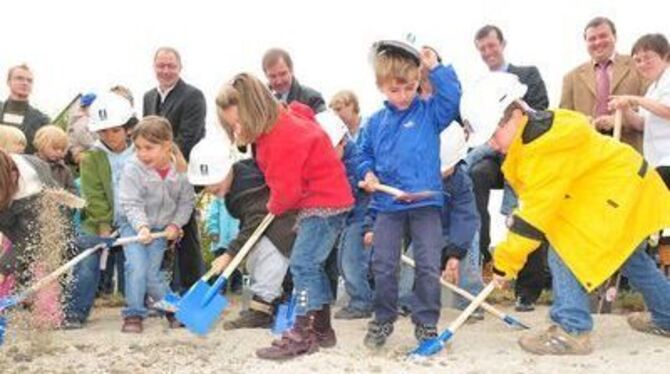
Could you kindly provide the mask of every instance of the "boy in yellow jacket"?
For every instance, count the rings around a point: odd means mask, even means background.
[[[504,175],[519,197],[520,207],[514,212],[508,235],[497,247],[494,254],[494,281],[500,286],[515,277],[526,261],[526,257],[544,241],[550,243],[549,264],[553,279],[554,303],[549,313],[554,325],[541,334],[521,337],[519,343],[524,350],[538,354],[589,354],[593,349],[589,335],[593,327],[587,293],[595,289],[619,268],[634,288],[642,293],[650,313],[630,315],[628,322],[634,330],[670,337],[670,283],[656,267],[653,261],[644,251],[644,241],[651,234],[670,225],[670,172],[649,168],[647,163],[633,148],[597,133],[582,114],[565,110],[535,112],[521,99],[527,90],[515,75],[504,73],[491,73],[476,83],[470,91],[465,91],[462,100],[461,113],[471,130],[471,144],[487,142],[495,149],[507,155],[502,168]]]

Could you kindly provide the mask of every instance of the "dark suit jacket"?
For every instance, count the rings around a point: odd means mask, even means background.
[[[157,87],[145,93],[143,100],[143,115],[158,115],[168,119],[172,125],[175,143],[178,145],[184,156],[188,160],[192,148],[205,134],[206,101],[202,92],[198,89],[186,83],[180,79],[176,85],[166,98],[164,103],[160,103],[160,98]]]
[[[523,99],[530,107],[536,110],[546,110],[549,105],[549,100],[545,84],[536,66],[516,66],[509,63],[507,71],[512,74],[516,75],[523,84],[527,85],[528,89],[526,94]]]
[[[26,154],[31,154],[36,151],[33,145],[33,141],[35,134],[39,128],[49,123],[50,123],[50,118],[35,108],[28,104],[28,109],[24,116],[22,124],[20,128],[26,137],[27,141],[27,145],[25,151]],[[0,102],[0,114],[4,113],[4,102]],[[14,126],[14,124],[6,124],[10,125]]]
[[[297,101],[308,106],[316,113],[318,113],[326,110],[325,102],[321,94],[317,91],[309,87],[301,85],[294,77],[287,98],[287,105],[294,101]]]

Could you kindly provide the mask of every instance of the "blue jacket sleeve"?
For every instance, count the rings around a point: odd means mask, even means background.
[[[429,73],[429,78],[433,86],[434,92],[432,96],[428,99],[428,105],[433,117],[433,122],[439,126],[438,133],[444,129],[458,117],[461,94],[461,86],[454,69],[450,66],[439,65]]]
[[[480,224],[479,217],[476,206],[472,182],[465,169],[464,164],[459,164],[454,172],[444,183],[445,190],[449,196],[445,208],[448,218],[442,221],[448,226],[442,228],[448,238],[444,253],[448,257],[455,257],[461,259],[465,256],[473,240],[479,229]]]
[[[207,219],[206,224],[206,228],[207,234],[212,235],[220,235],[220,211],[222,207],[222,200],[218,198],[211,202],[208,211]]]
[[[371,128],[374,122],[373,117],[368,121],[367,125],[360,130],[359,138],[357,143],[358,149],[357,155],[358,155],[357,175],[359,180],[363,180],[368,171],[374,171],[375,161],[374,152],[370,136]]]

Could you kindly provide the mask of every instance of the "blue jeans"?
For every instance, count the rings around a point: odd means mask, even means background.
[[[341,237],[340,247],[338,253],[338,265],[339,271],[345,282],[345,288],[347,293],[350,297],[350,301],[347,307],[349,309],[367,312],[372,310],[372,299],[373,295],[368,278],[371,256],[371,250],[364,247],[363,240],[363,222],[354,222],[345,227]]]
[[[475,296],[479,294],[483,288],[483,283],[482,278],[479,245],[479,233],[477,232],[474,236],[472,243],[465,257],[460,261],[459,268],[459,282],[458,286]],[[456,308],[463,310],[470,304],[470,301],[460,296],[457,296],[456,301]]]
[[[548,255],[549,265],[552,275],[552,286],[554,294],[554,301],[550,311],[550,319],[570,333],[577,333],[590,332],[593,328],[593,322],[590,312],[590,300],[585,290],[557,254],[554,249],[550,246]],[[670,330],[670,281],[664,277],[652,259],[644,251],[644,242],[633,253],[621,267],[622,275],[628,278],[630,284],[633,288],[642,293],[643,297],[655,323],[662,328]]]
[[[97,251],[84,259],[76,265],[73,270],[73,278],[69,285],[69,290],[66,294],[66,302],[64,310],[66,320],[73,321],[85,322],[89,315],[94,302],[100,279],[100,263],[101,251]],[[77,238],[76,243],[79,253],[87,249],[104,242],[101,237],[90,235],[82,235]]]
[[[143,245],[139,243],[132,243],[124,246],[126,260],[125,265],[125,291],[126,307],[122,312],[123,317],[138,316],[142,318],[146,317],[148,312],[145,303],[145,297],[147,294],[155,301],[162,300],[168,291],[168,281],[165,276],[165,273],[161,271],[161,265],[165,251],[167,246],[167,242],[165,238],[155,239],[147,245]],[[136,231],[126,223],[121,228],[121,237],[131,237],[137,235]],[[153,228],[152,231],[161,231],[165,228]]]
[[[333,299],[330,282],[325,270],[325,262],[335,246],[338,237],[344,226],[347,213],[342,213],[332,216],[309,216],[304,218],[299,222],[297,235],[290,258],[290,269],[294,284],[294,291],[297,295],[296,312],[297,316],[305,316],[307,312],[321,310],[324,305],[329,305]]]
[[[408,226],[416,261],[415,285],[412,297],[412,321],[417,324],[436,325],[440,315],[440,286],[439,282],[441,253],[444,243],[441,226],[440,209],[435,207],[421,207],[398,212],[379,213],[374,226],[375,240],[375,246],[372,258],[372,264],[375,281],[374,299],[375,319],[380,322],[391,322],[397,320],[398,288],[396,273],[400,259],[401,244],[405,231]]]

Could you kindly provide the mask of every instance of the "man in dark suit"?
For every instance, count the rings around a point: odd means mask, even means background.
[[[301,85],[293,75],[293,63],[291,58],[287,51],[278,48],[274,48],[267,51],[264,55],[262,61],[263,70],[269,82],[269,86],[277,98],[284,103],[288,104],[293,101],[297,101],[310,107],[316,113],[321,112],[326,110],[325,102],[321,94],[317,91],[309,87]]]
[[[0,102],[0,123],[13,126],[19,128],[24,134],[27,140],[26,153],[31,154],[35,152],[33,141],[34,136],[38,129],[50,122],[50,118],[29,104],[29,97],[32,91],[33,81],[33,75],[29,67],[25,64],[20,64],[9,69],[7,77],[7,82],[10,92],[8,99],[4,102]]]
[[[489,195],[491,190],[504,188],[503,205],[500,212],[509,217],[517,204],[515,193],[506,185],[500,168],[504,160],[504,156],[500,153],[493,151],[487,144],[474,149],[468,156],[470,171],[474,187],[477,206],[481,221],[480,238],[480,252],[484,256],[485,268],[485,277],[491,257],[489,250],[490,240],[490,218],[488,210]],[[475,44],[483,60],[490,71],[502,71],[511,73],[518,76],[520,81],[527,86],[528,90],[523,100],[536,110],[543,110],[547,108],[549,103],[546,87],[538,69],[534,66],[516,66],[506,62],[504,56],[504,50],[506,43],[501,30],[497,26],[491,25],[486,25],[477,32],[475,38]],[[525,266],[518,276],[515,287],[516,307],[517,311],[530,311],[534,309],[534,305],[547,281],[549,274],[546,268],[546,247],[544,244],[530,255]]]
[[[192,148],[205,134],[206,101],[202,91],[184,82],[180,76],[182,66],[180,54],[175,49],[168,47],[160,47],[154,55],[154,69],[159,86],[145,93],[143,100],[143,115],[157,115],[167,118],[172,126],[175,142],[184,156],[188,159]],[[204,262],[200,248],[199,233],[194,214],[183,228],[184,234],[178,245],[172,285],[173,290],[181,293],[190,288],[202,275],[204,268]]]

